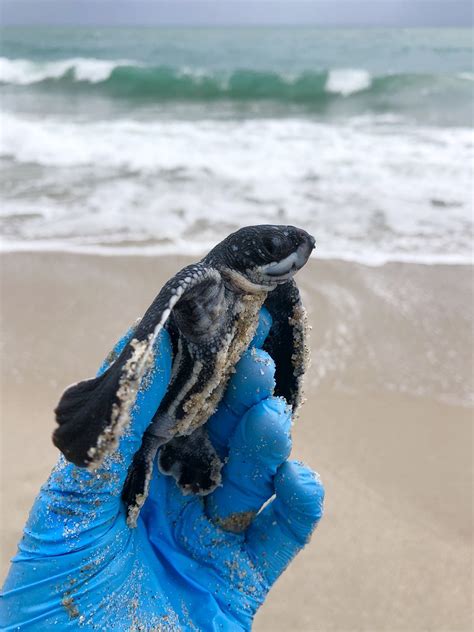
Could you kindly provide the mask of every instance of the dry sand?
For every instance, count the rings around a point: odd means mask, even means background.
[[[299,275],[312,326],[313,364],[307,380],[307,402],[294,431],[294,455],[318,469],[327,487],[326,515],[311,543],[279,581],[256,618],[255,631],[468,631],[472,624],[472,409],[466,404],[472,388],[472,272],[471,268],[396,264],[375,268],[340,262],[313,262]],[[1,302],[2,523],[3,576],[35,494],[57,456],[50,440],[54,407],[65,385],[92,374],[115,340],[143,312],[165,280],[188,261],[181,258],[107,258],[50,253],[2,255]]]

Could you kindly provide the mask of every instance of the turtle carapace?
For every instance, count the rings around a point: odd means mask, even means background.
[[[262,305],[268,309],[272,317],[272,325],[264,346],[276,362],[275,394],[284,397],[295,411],[301,400],[301,381],[305,365],[305,335],[304,310],[293,276],[307,261],[314,247],[315,239],[303,230],[292,226],[258,225],[243,228],[231,234],[214,248],[200,262],[185,267],[165,284],[134,330],[132,338],[106,371],[98,377],[74,384],[65,391],[55,411],[58,425],[53,435],[53,441],[69,461],[79,466],[95,469],[117,448],[119,438],[129,422],[137,391],[153,362],[153,346],[161,330],[166,329],[170,335],[174,350],[171,379],[166,394],[144,435],[141,447],[135,455],[124,486],[123,497],[127,504],[129,525],[133,526],[146,497],[155,457],[160,447],[159,466],[164,473],[173,475],[184,493],[209,494],[220,482],[221,464],[207,436],[205,424],[219,403],[233,369],[255,334]]]

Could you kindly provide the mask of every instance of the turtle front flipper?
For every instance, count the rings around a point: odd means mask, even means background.
[[[208,436],[206,428],[203,426],[195,430],[191,435],[176,437],[162,447],[159,456],[159,467],[161,472],[174,477],[183,494],[189,494],[206,495],[212,492],[221,482],[221,474],[222,464]]]
[[[264,305],[269,311],[272,317],[272,326],[263,347],[271,356],[275,362],[276,367],[275,378],[275,395],[284,397],[292,407],[294,414],[302,402],[302,383],[308,360],[308,352],[306,344],[306,313],[301,300],[300,292],[294,280],[291,280],[279,286],[269,293]]]
[[[170,316],[183,297],[183,310],[188,306],[185,295],[207,291],[212,297],[215,284],[219,293],[221,285],[221,278],[218,272],[201,264],[194,264],[182,269],[178,274],[165,284],[135,329],[132,338],[112,364],[102,375],[70,386],[63,394],[55,411],[58,426],[53,434],[53,442],[69,461],[79,466],[94,469],[100,466],[106,456],[114,452],[125,429],[129,424],[131,411],[144,378],[153,365],[153,349],[160,333],[166,325]],[[203,328],[209,327],[209,323],[205,321]]]
[[[125,348],[119,358],[101,376],[80,382],[69,387],[63,394],[55,410],[56,419],[58,426],[53,434],[53,442],[69,461],[80,467],[94,468],[100,465],[106,455],[112,453],[117,446],[119,438],[128,422],[136,391],[141,380],[148,367],[148,341],[134,338]]]

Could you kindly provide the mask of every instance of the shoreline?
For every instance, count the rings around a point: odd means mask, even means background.
[[[470,629],[471,618],[472,472],[472,408],[468,400],[472,384],[472,266],[428,266],[398,262],[376,267],[338,261],[314,260],[297,276],[311,325],[312,364],[305,383],[306,403],[293,429],[293,457],[303,460],[319,471],[326,486],[326,514],[312,541],[280,579],[256,618],[254,629],[258,632],[293,629],[308,632],[355,630],[405,631],[428,629],[439,632]],[[129,324],[142,314],[164,282],[193,257],[112,257],[51,253],[0,253],[1,269],[2,417],[2,573],[3,577],[35,495],[58,455],[49,439],[54,425],[52,411],[65,385],[91,375]]]
[[[78,246],[66,245],[61,242],[42,244],[30,244],[24,241],[0,243],[0,257],[18,254],[52,254],[99,257],[125,257],[140,258],[181,257],[186,259],[190,257],[204,257],[216,243],[216,241],[209,242],[203,245],[185,243],[181,245],[163,246],[155,246],[139,245],[135,247],[111,246]],[[338,262],[365,266],[371,268],[394,264],[422,265],[431,266],[449,266],[474,267],[474,256],[468,257],[460,255],[405,255],[399,254],[385,255],[379,254],[360,256],[329,252],[324,254],[317,251],[310,256],[310,261]]]

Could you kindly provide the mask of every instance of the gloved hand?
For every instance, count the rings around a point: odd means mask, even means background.
[[[4,587],[0,621],[2,629],[41,630],[80,628],[87,630],[248,630],[270,587],[309,538],[322,514],[323,488],[317,476],[300,463],[287,460],[291,446],[290,433],[291,417],[284,400],[272,396],[274,381],[274,361],[260,348],[270,327],[270,314],[262,309],[259,327],[250,349],[242,356],[217,412],[209,422],[210,437],[221,457],[226,459],[222,486],[206,498],[182,495],[173,478],[161,475],[156,466],[149,494],[135,529],[128,528],[121,492],[129,464],[167,388],[171,373],[172,351],[168,334],[163,330],[155,348],[155,366],[138,396],[129,428],[121,438],[116,452],[94,473],[78,468],[61,458],[36,499]],[[115,351],[120,351],[132,334],[131,330],[118,344]],[[275,498],[252,520],[262,505],[275,494]]]

